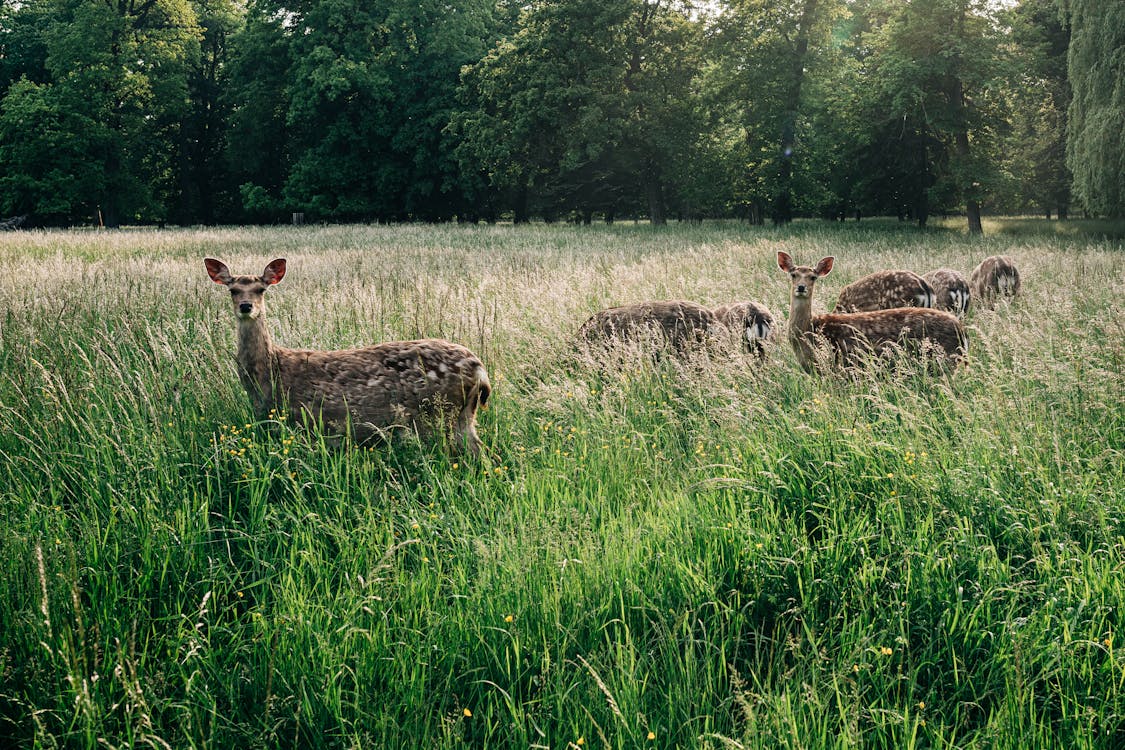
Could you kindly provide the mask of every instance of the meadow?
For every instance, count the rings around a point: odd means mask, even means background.
[[[950,229],[919,231],[877,221],[843,226],[810,221],[779,230],[724,222],[697,226],[360,226],[0,233],[0,745],[12,747],[313,748],[1116,748],[1125,746],[1125,257],[1120,237],[1027,223],[974,240]],[[989,254],[1011,254],[1023,275],[1023,296],[1010,304],[969,314],[970,363],[950,376],[901,369],[849,377],[806,375],[783,339],[762,363],[719,351],[683,363],[626,348],[601,362],[573,356],[572,334],[598,308],[640,299],[685,298],[708,304],[755,298],[785,319],[789,287],[774,258],[781,249],[805,265],[834,254],[837,266],[816,291],[824,308],[846,282],[883,267],[970,269]],[[236,326],[226,291],[206,278],[202,257],[222,258],[235,273],[258,273],[272,257],[288,258],[289,275],[267,294],[270,331],[279,345],[326,349],[432,335],[466,344],[485,360],[495,390],[478,423],[488,455],[475,462],[408,439],[370,450],[335,450],[314,432],[255,423],[234,367]]]

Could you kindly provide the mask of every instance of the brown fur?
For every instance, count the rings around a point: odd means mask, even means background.
[[[834,309],[838,313],[860,312],[907,307],[933,307],[934,291],[928,282],[914,272],[905,270],[883,270],[865,276],[848,285],[841,291]]]
[[[926,273],[922,277],[934,288],[934,308],[950,312],[959,318],[964,318],[969,311],[972,296],[968,282],[962,274],[952,269],[944,268]]]
[[[969,281],[973,296],[986,306],[993,307],[998,299],[1005,297],[1015,297],[1019,295],[1021,287],[1020,275],[1012,259],[1008,256],[991,256],[982,261],[971,273]]]
[[[683,352],[699,346],[718,328],[718,321],[710,310],[693,302],[673,300],[645,302],[609,308],[598,312],[589,318],[579,330],[579,337],[589,342],[619,339],[632,340],[656,333],[677,351]]]
[[[727,304],[716,308],[712,311],[718,321],[738,337],[744,350],[750,353],[755,353],[759,356],[765,356],[765,342],[773,338],[776,331],[775,320],[768,308],[756,302],[747,301]]]
[[[257,418],[264,419],[287,408],[290,417],[298,421],[320,423],[335,434],[349,431],[361,445],[385,434],[390,427],[408,427],[426,436],[436,427],[452,433],[475,455],[482,444],[475,430],[475,411],[486,403],[492,389],[481,360],[463,346],[439,339],[390,342],[361,348],[333,351],[290,349],[274,346],[266,329],[264,293],[268,285],[278,283],[284,274],[284,259],[271,262],[262,276],[232,276],[220,261],[204,259],[211,279],[229,288],[239,322],[238,367],[240,379],[251,400]]]
[[[922,308],[904,308],[856,313],[837,313],[813,316],[811,310],[812,295],[816,280],[830,273],[835,261],[832,257],[823,258],[815,268],[796,266],[787,253],[778,252],[778,266],[789,274],[791,281],[791,312],[789,326],[789,339],[803,368],[812,372],[817,362],[817,351],[822,343],[827,343],[834,352],[836,363],[848,367],[860,365],[872,355],[888,353],[898,346],[917,346],[927,353],[956,363],[967,353],[967,340],[963,326],[956,317],[946,312]]]

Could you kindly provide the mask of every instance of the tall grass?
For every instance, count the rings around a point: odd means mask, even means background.
[[[317,747],[1114,748],[1125,742],[1125,460],[1125,327],[1120,242],[1073,235],[1016,234],[971,241],[953,232],[916,232],[867,223],[842,228],[810,223],[779,231],[731,225],[692,227],[348,227],[0,234],[0,744],[45,747]],[[817,293],[825,306],[845,283],[880,267],[970,269],[987,254],[1012,254],[1025,280],[1020,300],[970,316],[971,364],[949,378],[901,371],[850,378],[806,376],[783,343],[762,363],[719,351],[684,363],[625,348],[600,363],[574,357],[571,335],[592,311],[618,302],[677,297],[710,304],[756,298],[784,318],[789,290],[773,259],[780,248],[805,264],[832,253],[838,265]],[[419,336],[442,336],[471,346],[489,366],[495,394],[478,425],[490,455],[476,463],[407,441],[375,450],[332,450],[317,434],[254,423],[233,367],[235,328],[227,299],[204,274],[202,256],[222,257],[236,273],[257,273],[273,256],[289,258],[288,278],[268,293],[270,331],[281,344],[325,349]]]

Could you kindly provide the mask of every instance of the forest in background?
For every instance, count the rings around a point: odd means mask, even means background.
[[[797,215],[841,219],[884,214],[924,225],[932,215],[963,213],[971,231],[980,231],[980,212],[1122,217],[1125,209],[1125,0],[722,0],[700,4],[663,0],[0,0],[0,216],[25,216],[24,225],[277,223],[300,211],[309,221],[592,221],[642,217],[656,224],[718,216],[784,224]]]

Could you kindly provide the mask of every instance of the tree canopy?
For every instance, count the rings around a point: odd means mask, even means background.
[[[846,217],[887,214],[924,224],[933,213],[961,213],[978,232],[981,212],[1038,212],[1065,218],[1073,208],[1097,215],[1125,216],[1125,0],[1023,0],[1010,7],[982,0],[728,0],[698,6],[688,0],[412,0],[128,0],[0,0],[0,216],[27,214],[31,224],[277,222],[298,211],[322,221],[565,220],[735,217],[784,223],[796,216]]]

